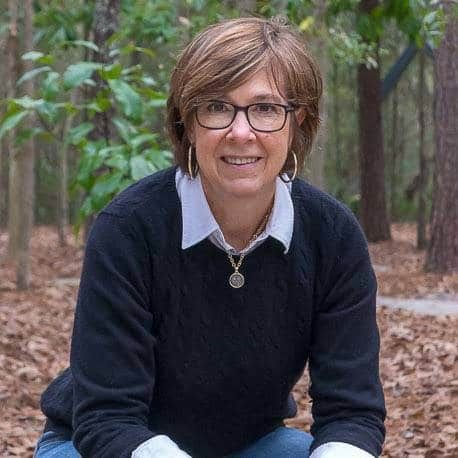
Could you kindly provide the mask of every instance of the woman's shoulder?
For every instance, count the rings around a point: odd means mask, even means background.
[[[341,201],[301,179],[294,181],[292,196],[295,209],[295,222],[298,228],[297,233],[302,238],[302,242],[311,241],[320,247],[319,251],[328,262],[333,265],[338,259],[340,263],[350,260],[368,259],[368,244],[363,230],[358,220],[351,210]]]
[[[148,176],[131,185],[118,194],[107,206],[100,211],[92,226],[88,241],[88,246],[104,248],[108,246],[113,248],[127,240],[135,241],[135,248],[139,249],[145,244],[159,247],[166,244],[170,239],[173,243],[178,236],[177,232],[179,227],[180,211],[180,205],[175,185],[175,167],[171,167]]]
[[[168,206],[174,206],[177,197],[174,178],[175,176],[176,167],[170,167],[145,177],[127,187],[117,195],[113,199],[107,206],[103,208],[102,212],[118,216],[130,216],[135,212],[149,211],[147,212],[162,211]]]
[[[330,194],[314,186],[303,179],[296,179],[293,184],[291,196],[296,210],[302,218],[312,219],[315,225],[319,224],[336,229],[339,225],[351,223],[357,228],[359,227],[356,217],[350,209],[342,202]]]

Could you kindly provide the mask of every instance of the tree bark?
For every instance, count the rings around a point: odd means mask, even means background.
[[[95,5],[93,31],[94,42],[100,49],[100,53],[94,53],[93,61],[105,64],[109,64],[112,60],[109,55],[110,49],[108,41],[111,36],[117,31],[119,22],[120,0],[97,0]],[[96,113],[93,120],[95,127],[91,134],[93,139],[105,139],[108,143],[113,134],[110,122],[110,114],[106,112],[102,113]],[[94,89],[94,96],[101,88],[101,83],[100,79],[96,78],[97,85]]]
[[[324,170],[325,160],[325,154],[327,142],[327,126],[328,116],[327,111],[328,107],[327,94],[324,90],[320,103],[319,109],[321,122],[317,134],[316,140],[313,147],[310,159],[310,181],[317,187],[321,189],[326,189]],[[324,33],[322,33],[313,39],[312,45],[315,51],[314,53],[317,57],[318,63],[320,69],[324,87],[326,87],[326,82],[329,66],[329,57],[327,51],[327,44]],[[318,23],[324,24],[326,12],[326,1],[320,0],[315,3],[313,15]]]
[[[68,131],[71,127],[73,116],[68,113],[62,129],[62,142],[63,146],[61,151],[58,151],[59,161],[59,184],[58,207],[58,227],[59,245],[62,247],[67,245],[66,236],[66,229],[69,223],[69,217],[68,186],[68,153],[69,145],[64,140]]]
[[[425,153],[425,108],[424,97],[426,89],[425,84],[425,56],[423,51],[420,51],[419,60],[419,72],[418,95],[418,113],[419,135],[419,171],[418,194],[417,228],[417,248],[422,249],[426,248],[426,196],[427,170],[427,161]]]
[[[19,215],[18,213],[20,205],[16,205],[14,201],[19,198],[19,190],[15,178],[17,175],[17,169],[16,152],[14,146],[14,132],[10,132],[6,136],[5,144],[7,149],[9,164],[8,195],[8,258],[14,261],[17,257],[18,249]],[[8,0],[8,7],[10,14],[9,34],[6,49],[7,74],[6,81],[6,94],[8,98],[14,98],[16,95],[16,88],[15,84],[20,72],[19,65],[19,40],[17,26],[18,28],[18,3],[14,0]]]
[[[30,267],[30,241],[33,224],[34,198],[35,179],[34,172],[34,140],[32,138],[23,144],[22,150],[16,152],[12,165],[12,185],[18,193],[13,193],[10,208],[16,207],[13,213],[17,215],[17,226],[13,228],[13,238],[17,244],[16,249],[16,272],[17,288],[21,290],[27,289],[30,285],[31,276]],[[32,0],[24,0],[23,4],[24,12],[24,52],[32,51],[33,45],[33,30],[32,26],[33,12]],[[26,95],[33,96],[34,88],[33,82],[31,79],[24,83],[24,89]],[[29,60],[24,65],[24,70],[27,71],[31,70],[32,64]],[[32,127],[33,120],[30,120],[30,127]]]
[[[444,1],[444,9],[449,20],[446,27],[445,35],[441,44],[435,54],[434,66],[435,70],[435,142],[436,146],[433,207],[431,222],[431,238],[427,255],[426,269],[438,272],[451,272],[458,271],[458,132],[457,124],[458,108],[458,21],[453,12],[453,3]]]
[[[6,219],[6,209],[7,183],[6,176],[7,164],[8,162],[6,156],[7,151],[6,140],[4,137],[0,141],[0,230],[5,227]],[[6,81],[6,84],[0,88],[0,100],[4,100],[8,97],[7,93],[8,77],[8,36],[0,37],[0,56],[2,56],[2,62],[5,62],[5,65],[0,65],[0,81]],[[0,119],[2,119],[5,111],[5,106],[0,104]],[[0,5],[4,8],[3,1]]]
[[[362,63],[358,68],[359,122],[359,141],[361,201],[360,213],[362,225],[368,240],[372,242],[391,239],[390,229],[386,206],[385,183],[385,172],[381,107],[382,98],[381,92],[380,67],[374,68],[368,68]],[[362,0],[360,4],[360,12],[368,13],[379,4],[378,0]]]
[[[6,175],[7,165],[6,156],[5,152],[7,151],[6,144],[6,140],[2,139],[0,142],[0,230],[5,227],[6,218],[7,184]],[[0,93],[0,98],[4,98],[4,95]],[[0,117],[2,114],[0,112]]]
[[[335,143],[334,147],[335,151],[335,170],[337,187],[336,188],[336,197],[340,199],[344,198],[344,192],[345,186],[343,169],[342,138],[340,126],[340,108],[339,79],[339,64],[336,59],[333,64],[332,80],[333,104],[332,125],[333,123],[334,137]]]
[[[391,141],[391,173],[390,182],[391,186],[390,193],[390,215],[392,220],[395,220],[397,217],[396,200],[397,194],[397,185],[398,181],[397,179],[398,147],[397,136],[398,130],[398,92],[397,88],[394,88],[392,100],[392,118]]]
[[[100,49],[100,53],[94,53],[93,60],[100,63],[107,64],[112,60],[109,55],[110,48],[108,41],[118,28],[120,5],[120,0],[96,0],[94,14],[93,32],[94,42]],[[108,145],[114,134],[114,130],[110,120],[113,114],[109,112],[96,113],[93,119],[94,128],[90,135],[91,140],[98,140],[103,139]],[[84,240],[86,241],[95,216],[92,216],[86,221],[84,229]],[[96,77],[96,87],[94,87],[92,95],[94,98],[96,94],[102,87],[102,81]]]

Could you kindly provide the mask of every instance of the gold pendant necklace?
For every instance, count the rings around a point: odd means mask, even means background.
[[[244,278],[243,274],[240,273],[238,269],[239,269],[242,263],[245,254],[241,254],[237,264],[235,262],[231,254],[227,253],[232,266],[234,268],[234,272],[230,275],[229,279],[229,283],[231,287],[235,288],[239,288],[243,286],[245,282],[245,278]]]
[[[242,287],[245,283],[245,278],[243,274],[238,271],[241,265],[245,256],[244,252],[241,254],[237,263],[235,263],[234,259],[231,253],[227,252],[228,257],[231,264],[235,271],[229,276],[229,285],[233,288],[237,289]],[[260,234],[265,228],[272,209],[272,206],[271,206],[255,232],[248,242],[247,247],[253,242],[255,241]]]

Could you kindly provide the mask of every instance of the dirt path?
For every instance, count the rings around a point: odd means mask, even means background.
[[[391,308],[409,310],[424,315],[442,316],[447,315],[458,315],[458,298],[453,295],[446,295],[441,297],[436,295],[420,298],[405,298],[382,296],[379,295],[377,299],[377,304]]]

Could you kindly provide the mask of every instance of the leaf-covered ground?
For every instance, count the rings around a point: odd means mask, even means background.
[[[68,247],[58,248],[56,232],[51,227],[40,227],[35,230],[32,242],[33,262],[33,287],[27,292],[16,292],[12,266],[4,261],[0,266],[0,457],[30,457],[43,424],[43,418],[38,405],[40,394],[55,374],[66,367],[76,294],[83,253],[70,236]],[[382,341],[381,374],[384,385],[388,411],[386,444],[383,457],[426,457],[458,457],[458,382],[457,349],[458,315],[439,317],[420,315],[405,311],[379,308],[378,315]],[[419,297],[427,295],[439,297],[458,297],[458,275],[445,275],[426,274],[420,271],[425,254],[414,249],[414,226],[396,224],[393,228],[394,241],[371,245],[370,250],[379,281],[379,291],[386,296]],[[290,426],[309,429],[311,419],[307,391],[308,380],[305,374],[296,387],[294,393],[299,405],[298,417],[288,422]],[[0,260],[5,256],[7,239],[6,234],[0,232]]]

